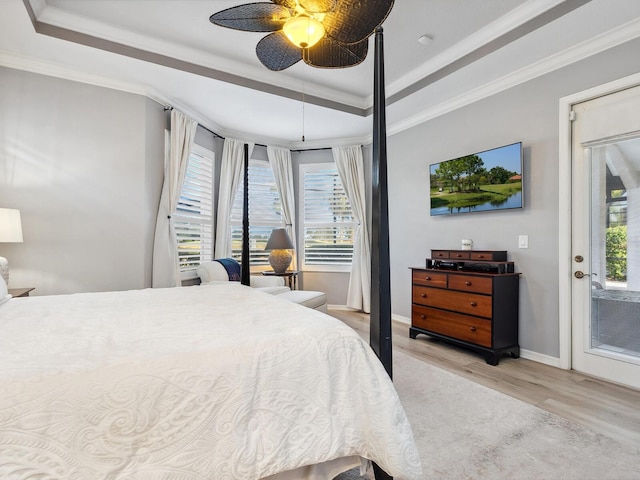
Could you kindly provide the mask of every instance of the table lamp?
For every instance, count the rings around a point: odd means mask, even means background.
[[[0,208],[0,243],[19,243],[23,242],[20,211],[15,209]],[[8,262],[6,258],[0,256],[0,274],[4,279],[6,284],[8,285],[9,279],[9,271]]]
[[[281,274],[287,270],[292,260],[292,255],[290,251],[294,248],[291,240],[284,228],[274,229],[272,232],[265,248],[266,251],[271,251],[269,258],[269,262],[275,272]]]

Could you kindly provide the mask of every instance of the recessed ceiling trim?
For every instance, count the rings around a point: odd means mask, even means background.
[[[42,11],[46,5],[46,0],[23,0],[36,32],[42,34],[103,50],[228,83],[294,100],[301,100],[301,92],[289,88],[251,79],[246,76],[231,73],[146,50],[48,23],[38,20],[35,10]],[[544,11],[523,23],[516,23],[531,14],[530,9],[521,9],[520,18],[512,19],[514,28],[509,28],[502,34],[488,41],[482,40],[480,45],[470,52],[448,62],[442,67],[387,97],[387,107],[395,103],[496,51],[510,43],[587,3],[592,0],[566,0]],[[305,102],[327,108],[363,117],[372,115],[372,98],[367,99],[367,107],[363,108],[309,93],[304,96]],[[546,0],[552,5],[556,0]],[[513,16],[518,16],[517,11]]]
[[[523,23],[488,42],[481,45],[474,50],[464,55],[422,78],[411,85],[391,95],[387,99],[388,106],[438,81],[511,43],[561,17],[590,2],[592,0],[567,0]]]
[[[48,8],[46,0],[23,0],[36,32],[42,34],[179,70],[220,81],[294,100],[301,100],[302,93],[295,89],[262,81],[254,80],[243,74],[234,74],[192,62],[181,60],[173,56],[155,53],[143,48],[134,47],[118,42],[39,20],[35,12]],[[592,0],[567,0],[557,5],[557,0],[545,0],[550,7],[544,11],[545,5],[537,5],[519,9],[503,22],[504,34],[489,40],[481,35],[477,39],[481,46],[458,58],[449,58],[442,67],[388,96],[386,104],[389,106],[402,99],[472,63],[514,41],[532,31],[587,3]],[[328,98],[308,91],[304,96],[305,102],[327,108],[363,117],[372,115],[372,97],[368,98],[361,107],[342,101]],[[543,12],[522,24],[522,20],[535,13],[537,9]]]
[[[426,62],[418,66],[401,77],[387,85],[387,95],[392,95],[409,87],[421,79],[455,61],[461,57],[473,51],[500,36],[517,28],[530,19],[541,14],[565,0],[529,0],[479,30],[472,33]],[[371,95],[367,103],[372,103]]]
[[[270,84],[179,59],[116,42],[51,24],[38,20],[31,5],[29,0],[23,0],[34,28],[37,33],[125,56],[228,83],[294,100],[301,100],[301,92],[288,88]],[[305,103],[311,104],[359,116],[368,116],[367,109],[358,107],[307,93],[303,96]]]
[[[390,136],[461,108],[562,68],[633,40],[640,38],[640,19],[630,21],[626,24],[599,35],[538,62],[522,68],[510,74],[434,106],[417,114],[400,120],[387,129]]]

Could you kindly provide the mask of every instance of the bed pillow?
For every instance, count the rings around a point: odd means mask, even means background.
[[[0,278],[0,305],[12,298],[12,296],[8,292],[7,284],[6,284],[4,279],[1,275]]]

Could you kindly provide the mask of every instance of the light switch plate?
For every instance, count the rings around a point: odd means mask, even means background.
[[[522,249],[524,248],[528,248],[528,235],[519,235],[518,242],[518,247]]]

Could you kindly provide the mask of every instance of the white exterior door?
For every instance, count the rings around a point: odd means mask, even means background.
[[[574,370],[640,389],[640,87],[634,87],[573,105],[571,181],[571,232],[572,267],[571,286],[571,365]]]

